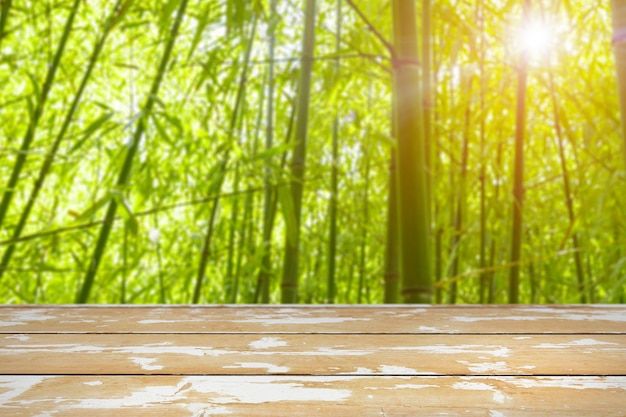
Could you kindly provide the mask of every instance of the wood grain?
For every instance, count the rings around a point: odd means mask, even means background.
[[[510,417],[535,416],[602,417],[626,415],[626,377],[355,377],[247,376],[143,376],[126,377],[104,376],[95,377],[61,376],[49,377],[0,377],[0,414],[15,416],[111,416],[202,416],[324,416],[361,417],[467,416]]]
[[[212,335],[113,334],[99,335],[20,334],[0,337],[0,374],[39,374],[44,372],[54,374],[207,374],[215,375],[242,374],[282,374],[315,375],[352,374],[411,375],[622,375],[626,373],[626,335],[534,335],[530,336],[490,335],[346,335]]]
[[[338,306],[326,307],[312,306],[276,307],[258,306],[65,306],[0,306],[0,333],[10,334],[17,333],[296,333],[418,334],[453,334],[457,333],[504,334],[546,333],[567,334],[626,334],[626,306],[618,305],[602,306],[479,306]]]
[[[383,416],[483,416],[487,417],[548,416],[626,416],[626,306],[173,306],[0,306],[0,416],[176,416],[195,417],[224,416]]]

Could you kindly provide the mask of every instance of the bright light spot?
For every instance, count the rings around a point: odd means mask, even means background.
[[[542,22],[531,22],[521,28],[519,35],[519,39],[522,49],[531,55],[537,57],[542,56],[548,53],[553,49],[554,45],[555,34],[552,27]]]

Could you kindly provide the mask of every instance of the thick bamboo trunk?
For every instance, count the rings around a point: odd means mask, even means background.
[[[264,303],[269,303],[271,266],[271,243],[273,224],[273,212],[272,208],[276,190],[271,181],[272,177],[271,172],[272,160],[270,156],[265,160],[264,175],[264,195],[263,218],[262,257],[261,267],[259,270],[255,300]],[[267,104],[265,146],[267,152],[273,147],[274,133],[274,120],[275,66],[274,61],[276,38],[276,23],[278,19],[277,6],[277,0],[271,0],[270,5],[270,16],[268,50],[268,79],[267,92],[268,100]]]
[[[300,79],[295,138],[296,142],[292,158],[291,169],[292,178],[291,185],[291,196],[293,203],[293,213],[295,220],[295,229],[292,238],[287,237],[282,286],[282,303],[297,303],[298,297],[298,264],[300,231],[302,200],[304,184],[306,152],[306,144],[308,132],[308,121],[310,90],[313,61],[315,30],[315,0],[306,0],[305,22],[301,74]]]
[[[330,223],[329,230],[329,244],[328,267],[327,290],[327,302],[332,305],[335,301],[336,291],[335,273],[336,269],[337,224],[338,175],[339,157],[339,105],[335,104],[335,116],[332,127],[332,157],[331,180],[331,194],[329,206],[329,219]],[[336,24],[335,51],[338,56],[341,50],[342,10],[341,5],[343,0],[337,0],[336,9]],[[335,62],[335,82],[338,82],[341,62],[338,57]]]
[[[626,0],[611,0],[613,23],[613,48],[617,73],[618,91],[621,114],[621,121],[623,144],[622,148],[625,165],[626,163]]]
[[[423,125],[422,100],[415,3],[407,0],[393,0],[393,19],[395,43],[394,71],[397,112],[396,122],[398,149],[398,188],[401,271],[404,301],[408,303],[430,303],[433,289],[430,269],[429,245],[429,204],[427,196],[427,178]]]
[[[519,303],[519,280],[523,226],[524,176],[524,146],[525,124],[526,102],[526,92],[528,57],[528,51],[524,50],[521,55],[518,70],[518,84],[517,93],[515,147],[513,199],[512,209],[513,213],[511,247],[511,265],[509,279],[509,303],[514,304]],[[530,13],[530,0],[524,0],[524,23],[528,20]]]

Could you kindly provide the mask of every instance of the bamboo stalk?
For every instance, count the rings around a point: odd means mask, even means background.
[[[298,272],[300,229],[302,205],[303,183],[305,174],[306,146],[308,131],[308,124],[310,97],[311,81],[313,62],[315,35],[315,0],[306,0],[305,25],[303,44],[302,65],[300,77],[295,137],[296,142],[292,157],[291,168],[292,179],[290,187],[295,221],[295,232],[292,240],[287,236],[284,262],[281,303],[297,303],[298,297]]]
[[[362,304],[362,297],[365,284],[365,275],[366,277],[365,265],[367,250],[367,241],[369,222],[369,199],[370,177],[370,155],[369,144],[364,144],[363,156],[365,160],[365,168],[364,166],[365,174],[363,196],[363,221],[361,229],[362,233],[360,249],[359,270],[359,276],[357,298],[357,304]]]
[[[335,103],[335,116],[332,126],[332,156],[331,179],[331,194],[329,204],[329,221],[330,225],[329,236],[328,267],[327,290],[327,302],[333,305],[336,295],[336,284],[335,280],[336,264],[337,230],[337,215],[338,181],[339,151],[338,141],[339,139],[339,105]],[[341,47],[342,15],[341,0],[337,0],[336,7],[336,20],[335,51],[338,55]],[[339,82],[339,78],[341,63],[339,56],[335,62],[335,83]]]
[[[433,103],[432,72],[432,0],[422,0],[422,66],[423,76],[422,80],[423,86],[423,118],[424,140],[425,168],[427,172],[426,179],[426,188],[427,198],[429,202],[433,202],[432,193],[433,172],[432,168],[433,152],[434,148],[432,144],[432,123]]]
[[[55,139],[52,146],[46,155],[44,162],[35,181],[32,189],[25,206],[21,212],[20,217],[13,231],[11,239],[19,239],[28,219],[39,194],[50,171],[60,145],[64,138],[72,122],[92,73],[104,46],[109,34],[119,20],[120,13],[128,7],[129,0],[118,0],[111,15],[107,19],[104,26],[103,32],[96,42],[88,63],[88,65],[77,91],[60,130]],[[9,264],[15,249],[15,244],[10,244],[6,249],[0,262],[0,281]],[[123,1],[127,3],[122,7]]]
[[[11,175],[6,185],[0,205],[0,228],[2,226],[12,200],[13,195],[21,173],[24,167],[29,150],[36,133],[39,122],[44,112],[46,102],[53,85],[57,71],[74,23],[81,1],[75,0],[70,11],[64,26],[63,31],[52,62],[48,67],[46,78],[39,97],[37,97],[37,103],[26,132],[21,144],[20,150],[16,158]]]
[[[562,134],[562,129],[559,115],[560,111],[557,101],[553,73],[549,72],[550,90],[552,100],[553,108],[555,129],[557,134],[557,140],[563,180],[564,191],[570,224],[569,227],[571,231],[575,226],[576,218],[570,183],[569,173],[564,147],[564,142]],[[587,287],[581,257],[581,249],[579,245],[578,233],[575,230],[571,232],[572,245],[574,250],[573,255],[575,261],[580,303],[587,303],[586,291]]]
[[[613,29],[613,49],[615,60],[617,75],[618,92],[621,115],[621,123],[623,144],[622,148],[625,166],[626,164],[626,0],[611,0]]]
[[[508,299],[509,303],[514,304],[519,303],[519,280],[522,238],[523,220],[524,178],[524,142],[525,128],[526,94],[528,56],[528,51],[524,50],[521,54],[518,71],[518,81],[516,111],[516,123],[515,146],[513,198],[512,210],[513,214],[511,241],[511,265],[509,277],[509,295]],[[530,15],[530,0],[524,0],[524,23],[526,24]]]
[[[276,215],[278,202],[277,193],[277,186],[271,183],[270,205],[268,215],[267,213],[268,221],[269,236],[268,245],[264,249],[261,265],[257,281],[257,287],[255,293],[255,300],[258,300],[261,295],[263,303],[269,303],[270,285],[270,277],[272,276],[271,265],[271,238]],[[290,143],[296,114],[296,107],[295,103],[292,107],[285,139],[285,144]],[[287,151],[282,154],[280,168],[282,173],[285,168],[287,155]]]
[[[481,271],[479,278],[479,303],[484,303],[486,299],[486,290],[488,287],[488,278],[486,253],[487,245],[487,219],[486,196],[486,168],[487,164],[486,143],[486,127],[485,98],[486,86],[485,65],[486,43],[484,22],[485,24],[485,0],[481,0],[479,4],[479,15],[478,15],[480,39],[479,71],[480,77],[480,156],[480,218],[480,255],[479,263]]]
[[[160,86],[164,77],[186,8],[188,0],[181,0],[175,20],[172,26],[158,70],[149,93],[136,129],[133,135],[131,144],[127,151],[115,188],[120,191],[127,187],[130,179],[133,162],[143,135],[147,121],[156,100]],[[110,232],[112,228],[118,204],[117,199],[112,198],[109,203],[97,243],[80,291],[76,299],[76,303],[81,304],[88,301],[96,274],[104,253]]]
[[[494,266],[496,262],[496,239],[491,239],[490,254],[489,258],[490,269],[487,276],[487,303],[492,305],[495,301],[495,271]],[[502,169],[502,164],[503,144],[501,140],[497,147],[495,166],[498,171]],[[500,187],[500,181],[497,180],[494,191],[494,199],[496,203],[499,201],[501,185]]]
[[[457,196],[457,202],[454,224],[454,232],[451,245],[453,256],[451,264],[451,277],[457,277],[459,270],[459,264],[461,256],[461,242],[463,234],[463,220],[466,203],[466,189],[468,166],[469,155],[471,103],[472,86],[473,76],[469,77],[467,91],[465,95],[468,99],[465,114],[465,120],[463,134],[463,140],[461,158],[461,166],[458,185]],[[456,304],[458,281],[454,279],[450,285],[449,300],[450,304]]]
[[[430,268],[429,215],[429,205],[426,188],[427,174],[425,164],[422,101],[420,86],[420,70],[418,52],[415,3],[402,0],[394,0],[392,4],[395,47],[394,75],[396,84],[397,115],[398,171],[399,226],[400,234],[401,270],[404,300],[408,303],[430,303],[433,290]]]
[[[226,281],[226,287],[230,286],[230,293],[225,294],[226,302],[229,303],[234,303],[232,299],[236,299],[235,290],[236,284],[233,277],[235,250],[235,236],[236,230],[240,230],[238,226],[239,220],[239,196],[236,195],[231,202],[231,216],[229,222],[228,249],[227,260],[227,268],[225,277]],[[233,192],[238,193],[239,192],[240,178],[240,164],[236,164],[234,176],[233,185]],[[238,251],[242,251],[240,247]]]
[[[12,0],[3,0],[0,5],[0,46],[2,42],[7,35],[6,28],[7,23],[12,4]]]
[[[390,154],[389,171],[389,189],[387,207],[387,228],[385,258],[385,271],[384,280],[385,284],[384,299],[384,303],[389,304],[394,304],[399,302],[399,289],[400,285],[399,278],[398,234],[397,207],[397,193],[396,150],[392,149]]]
[[[272,160],[269,156],[265,161],[264,172],[264,195],[262,253],[262,258],[261,265],[258,276],[257,293],[254,299],[258,300],[260,293],[261,302],[265,304],[269,303],[269,278],[271,274],[271,266],[270,257],[273,223],[272,208],[275,191],[275,187],[271,183],[271,172]],[[268,53],[268,76],[267,93],[268,97],[266,123],[265,149],[268,151],[273,147],[274,127],[274,123],[275,67],[275,62],[276,26],[278,21],[277,0],[271,0],[270,5]]]

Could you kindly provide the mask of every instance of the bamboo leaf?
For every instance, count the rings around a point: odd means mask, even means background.
[[[86,210],[76,218],[76,222],[82,223],[91,220],[95,216],[98,211],[109,203],[113,197],[111,192],[107,192],[103,197],[99,199]]]
[[[91,136],[99,130],[113,117],[113,113],[108,113],[101,116],[95,120],[82,132],[82,136],[72,147],[67,154],[71,154],[80,149]]]
[[[139,224],[137,218],[134,213],[127,199],[121,192],[117,191],[113,191],[111,194],[112,198],[123,208],[122,213],[130,232],[134,236],[138,236]]]

